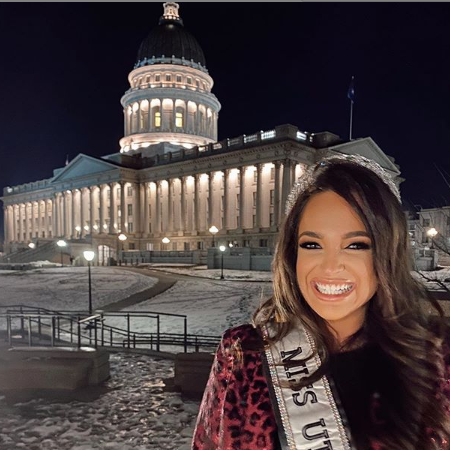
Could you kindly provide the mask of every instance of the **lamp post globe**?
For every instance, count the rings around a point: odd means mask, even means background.
[[[215,236],[218,232],[219,231],[217,227],[213,225],[209,229],[209,231],[212,235],[212,247],[215,247],[215,243],[214,238]]]
[[[166,245],[170,243],[170,239],[168,237],[164,237],[162,240],[162,242],[165,246]]]
[[[118,256],[119,265],[121,265],[122,261],[123,241],[124,243],[127,239],[127,237],[124,233],[120,233],[118,236],[119,246],[117,253],[118,253],[117,258]]]
[[[219,248],[219,249],[221,253],[221,274],[220,279],[224,280],[223,269],[223,259],[224,253],[226,249],[227,248],[223,245],[222,244]]]
[[[434,241],[433,240],[438,233],[439,232],[435,229],[437,228],[432,227],[427,231],[427,235],[431,238],[431,249],[435,248],[433,246]]]
[[[33,242],[30,242],[28,245],[28,246],[30,249],[34,249],[36,246],[37,245]]]
[[[61,239],[57,241],[57,245],[60,249],[61,261],[61,267],[63,267],[63,247],[64,249],[67,245],[67,242]]]
[[[89,298],[88,296],[89,301],[88,308],[89,312],[89,315],[92,315],[92,298],[91,277],[91,263],[94,259],[95,255],[94,251],[88,250],[83,252],[84,257],[88,263],[88,292]]]

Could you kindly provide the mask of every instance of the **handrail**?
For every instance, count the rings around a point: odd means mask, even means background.
[[[93,342],[95,347],[102,346],[108,341],[111,347],[126,345],[130,348],[135,348],[139,345],[144,344],[156,345],[156,350],[160,351],[162,345],[180,345],[184,347],[184,352],[188,352],[188,347],[194,346],[197,352],[199,347],[216,347],[220,340],[219,336],[187,334],[187,316],[178,314],[156,313],[144,311],[132,312],[97,312],[89,316],[84,312],[70,311],[66,312],[58,311],[51,311],[44,308],[21,305],[8,305],[0,309],[10,308],[4,312],[0,312],[0,319],[6,319],[7,325],[7,339],[12,347],[13,335],[13,321],[20,319],[21,340],[24,336],[26,327],[28,332],[28,345],[33,346],[33,324],[37,324],[38,332],[34,332],[40,339],[47,334],[42,330],[50,328],[50,334],[51,346],[55,346],[57,341],[63,342],[62,335],[69,334],[71,343],[76,339],[78,347],[81,347],[83,340],[89,340],[89,346]],[[161,332],[160,318],[166,316],[180,317],[184,319],[184,333],[177,333]],[[138,331],[131,330],[131,317],[142,317],[156,320],[156,332]],[[117,317],[122,317],[127,320],[127,328],[125,329],[103,323],[108,316]],[[82,327],[85,323],[89,333],[82,332]],[[95,333],[92,338],[92,329]]]

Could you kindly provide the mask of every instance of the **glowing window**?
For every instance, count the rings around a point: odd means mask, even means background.
[[[157,112],[156,110],[154,120],[155,127],[161,127],[161,114],[158,110]]]
[[[192,78],[191,77],[187,77],[187,84],[192,84]]]
[[[196,80],[196,87],[199,88],[200,84],[199,80],[197,78]]]
[[[168,83],[169,82],[171,81],[171,75],[170,74],[166,74],[165,79]]]
[[[158,75],[155,75],[155,82],[160,82],[160,74],[156,74]]]
[[[176,115],[176,127],[180,127],[179,128],[183,127],[183,114],[181,112],[177,112]]]
[[[182,81],[182,77],[179,75],[176,76],[176,81],[177,83],[181,83]]]

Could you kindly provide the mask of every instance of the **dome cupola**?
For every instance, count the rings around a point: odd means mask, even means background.
[[[175,3],[164,3],[164,15],[160,18],[158,26],[151,30],[146,39],[142,42],[138,52],[136,67],[167,61],[167,59],[183,60],[188,64],[196,68],[206,68],[206,63],[203,51],[194,36],[184,28],[183,22],[178,13],[179,5]]]

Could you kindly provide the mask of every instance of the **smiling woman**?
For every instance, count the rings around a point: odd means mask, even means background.
[[[273,296],[263,303],[254,316],[253,325],[245,325],[225,331],[214,362],[199,414],[193,442],[193,450],[263,449],[366,450],[441,450],[450,448],[450,352],[447,328],[440,307],[411,275],[412,264],[406,219],[401,207],[398,188],[388,174],[376,163],[358,155],[333,155],[310,167],[294,187],[288,201],[286,215],[280,234],[273,266]],[[436,310],[437,316],[423,315],[421,303],[429,301]]]

